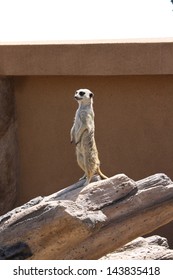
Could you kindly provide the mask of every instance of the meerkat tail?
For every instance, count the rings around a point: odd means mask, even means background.
[[[100,168],[98,168],[98,173],[102,179],[107,179],[108,177],[101,172]]]

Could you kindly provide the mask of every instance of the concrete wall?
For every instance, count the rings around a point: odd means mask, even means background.
[[[35,45],[0,45],[0,76],[13,76],[14,90],[16,101],[16,111],[18,126],[19,165],[19,182],[17,194],[17,206],[38,195],[47,195],[71,184],[78,180],[83,174],[76,162],[75,147],[70,144],[69,134],[72,124],[77,104],[73,97],[75,90],[83,87],[91,89],[95,94],[94,101],[96,129],[96,139],[101,161],[101,169],[106,175],[111,176],[117,173],[124,173],[135,180],[140,179],[158,172],[164,172],[173,179],[173,169],[172,165],[173,159],[173,112],[172,108],[173,100],[173,40],[162,41],[138,42],[100,42]],[[169,242],[173,247],[172,232],[173,224],[169,224],[160,231],[169,238]]]

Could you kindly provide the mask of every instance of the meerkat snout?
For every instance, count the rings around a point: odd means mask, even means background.
[[[88,100],[88,101],[93,98],[94,94],[88,89],[80,89],[76,91],[74,97],[77,101],[83,101],[81,100],[86,101]]]

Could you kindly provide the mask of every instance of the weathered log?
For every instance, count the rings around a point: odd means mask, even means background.
[[[146,238],[140,237],[130,242],[114,252],[106,255],[100,259],[104,260],[155,260],[173,260],[173,250],[169,249],[169,246],[166,238],[155,235]]]
[[[46,197],[39,197],[32,200],[24,205],[13,210],[0,218],[0,247],[11,246],[19,242],[22,242],[28,245],[32,253],[31,259],[97,259],[119,248],[137,237],[146,234],[167,223],[173,220],[173,183],[165,174],[157,174],[136,182],[124,175],[120,174],[102,181],[94,182],[83,188],[83,180],[61,191]]]

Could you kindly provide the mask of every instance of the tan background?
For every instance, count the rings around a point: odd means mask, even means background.
[[[57,190],[67,186],[75,182],[83,174],[76,162],[75,147],[70,142],[69,134],[72,124],[77,104],[73,97],[75,90],[82,87],[90,88],[95,94],[94,101],[96,129],[96,139],[103,170],[108,176],[112,176],[118,173],[124,173],[135,180],[140,179],[158,172],[164,172],[168,175],[173,178],[173,169],[172,165],[173,159],[173,113],[172,109],[173,99],[173,80],[172,76],[121,76],[117,77],[33,77],[15,78],[15,86],[19,144],[20,152],[20,187],[19,191],[18,204],[25,202],[37,195],[47,195]]]

